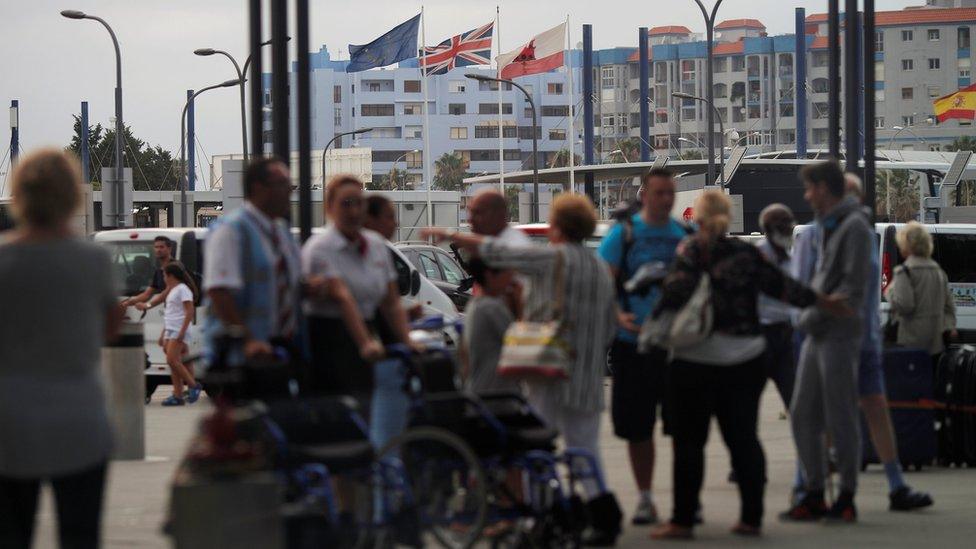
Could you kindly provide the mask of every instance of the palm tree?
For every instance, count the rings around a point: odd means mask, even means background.
[[[623,155],[627,162],[635,162],[639,160],[640,156],[640,141],[636,138],[628,138],[617,143],[619,149]]]
[[[366,190],[382,190],[386,191],[395,190],[402,190],[406,187],[408,174],[405,170],[394,168],[391,172],[374,177],[372,182],[366,184]]]
[[[435,173],[431,189],[454,191],[461,191],[463,187],[463,180],[466,175],[466,164],[463,158],[455,152],[450,153],[444,153],[439,159],[435,161]]]
[[[950,145],[946,146],[946,150],[951,152],[965,150],[976,152],[976,139],[969,136],[963,136],[954,140]]]

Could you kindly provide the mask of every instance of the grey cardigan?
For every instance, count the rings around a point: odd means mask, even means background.
[[[942,333],[956,328],[955,307],[947,276],[937,263],[933,259],[910,256],[903,264],[895,269],[892,282],[885,294],[898,321],[897,343],[901,346],[926,349],[931,354],[941,353],[944,349]]]

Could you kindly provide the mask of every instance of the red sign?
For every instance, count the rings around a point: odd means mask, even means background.
[[[694,211],[692,207],[686,207],[682,215],[683,220],[688,221],[692,221],[693,219]]]

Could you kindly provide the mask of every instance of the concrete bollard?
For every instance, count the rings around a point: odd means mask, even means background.
[[[113,430],[114,443],[113,460],[141,460],[145,458],[145,416],[144,412],[145,382],[145,356],[143,330],[142,324],[125,321],[122,325],[118,339],[104,347],[101,354],[103,375],[108,414]]]

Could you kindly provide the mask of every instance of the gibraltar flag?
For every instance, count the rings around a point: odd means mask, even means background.
[[[527,43],[516,49],[498,56],[497,60],[501,78],[509,79],[520,76],[547,72],[564,65],[564,52],[566,45],[566,22],[559,25],[536,36]]]

